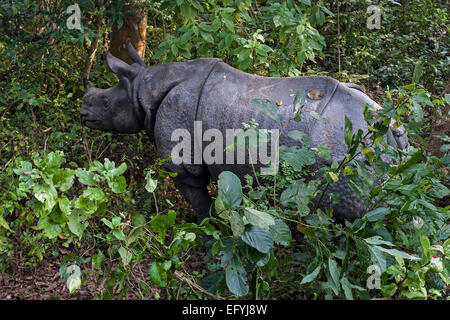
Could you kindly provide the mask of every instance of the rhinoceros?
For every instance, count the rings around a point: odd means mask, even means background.
[[[151,141],[156,144],[158,157],[162,159],[169,158],[180,141],[172,138],[175,130],[201,134],[193,139],[202,139],[202,134],[210,130],[224,134],[229,129],[239,129],[253,118],[261,129],[281,129],[282,123],[258,111],[253,104],[254,99],[265,99],[278,103],[278,112],[286,119],[293,116],[293,101],[299,92],[309,111],[313,111],[328,121],[320,121],[309,112],[303,112],[299,122],[292,121],[284,128],[287,132],[295,130],[305,133],[310,137],[312,148],[322,144],[330,148],[331,158],[320,165],[328,165],[334,160],[340,161],[347,152],[344,136],[345,115],[351,120],[355,132],[359,129],[368,130],[363,114],[364,103],[381,108],[363,92],[357,84],[342,83],[330,77],[318,76],[289,77],[285,78],[265,77],[248,74],[232,67],[217,58],[205,58],[184,62],[175,62],[147,67],[129,41],[126,47],[129,56],[134,62],[131,66],[107,52],[105,59],[110,70],[118,76],[119,84],[107,89],[90,87],[87,79],[83,78],[85,90],[81,110],[81,123],[90,128],[125,133],[136,133],[144,129]],[[180,163],[173,159],[165,162],[166,169],[177,173],[174,183],[194,209],[199,223],[210,214],[211,201],[207,188],[211,178],[216,181],[222,171],[231,171],[241,179],[263,165],[259,162],[238,164],[232,161],[221,163],[206,163],[192,154],[182,156],[193,160]],[[339,218],[352,219],[362,216],[366,210],[365,205],[348,186],[342,178],[337,183],[332,185],[328,191],[340,193],[340,202],[333,207],[335,216]],[[392,131],[398,146],[403,149],[408,143],[403,127]],[[279,141],[279,145],[294,146],[300,143],[283,134]],[[204,151],[208,143],[202,140],[195,147]]]

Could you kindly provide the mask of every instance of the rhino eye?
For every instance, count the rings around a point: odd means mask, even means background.
[[[103,97],[102,100],[104,109],[109,109],[110,105],[110,102],[108,98],[107,97]]]

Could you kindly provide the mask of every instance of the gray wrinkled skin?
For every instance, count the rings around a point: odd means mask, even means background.
[[[279,109],[285,119],[292,117],[292,105],[297,90],[306,99],[306,109],[315,111],[328,120],[327,125],[315,119],[307,112],[303,113],[301,122],[291,121],[286,130],[299,130],[309,135],[313,147],[323,144],[331,148],[331,159],[318,165],[329,165],[334,160],[340,161],[348,151],[344,141],[344,120],[346,115],[352,122],[354,132],[360,129],[367,133],[367,126],[362,113],[364,104],[368,103],[376,108],[380,108],[377,104],[364,94],[358,85],[341,83],[331,78],[314,76],[282,78],[274,78],[255,76],[235,69],[218,59],[207,58],[186,62],[179,62],[147,67],[137,54],[131,44],[127,43],[128,54],[136,63],[129,65],[107,53],[106,62],[110,69],[119,76],[120,82],[115,86],[108,89],[91,88],[85,79],[85,93],[81,110],[81,119],[83,124],[91,128],[126,133],[135,133],[145,129],[148,136],[156,145],[159,157],[163,159],[168,158],[178,141],[170,141],[173,130],[183,128],[188,130],[193,137],[194,120],[202,121],[203,131],[214,128],[220,130],[225,137],[225,129],[242,129],[242,123],[255,119],[261,129],[281,129],[280,124],[257,110],[252,103],[252,99],[266,99],[283,102]],[[226,170],[233,172],[243,180],[244,175],[253,173],[251,165],[225,164],[185,164],[177,165],[169,161],[165,163],[165,168],[179,174],[173,181],[196,212],[199,222],[209,215],[211,201],[206,188],[211,178],[216,181],[220,173]],[[346,184],[344,179],[339,179],[338,183],[330,186],[329,191],[339,193],[341,202],[333,207],[335,216],[339,219],[352,219],[363,216],[367,209]],[[408,141],[403,127],[392,133],[399,148],[407,147]],[[320,100],[310,100],[307,94],[311,89],[321,89],[324,94]],[[293,146],[299,143],[283,135],[279,145]],[[204,141],[203,148],[210,143]],[[257,163],[254,168],[259,172]],[[320,205],[327,205],[326,200]]]

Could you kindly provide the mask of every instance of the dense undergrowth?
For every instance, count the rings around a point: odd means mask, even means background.
[[[175,189],[162,165],[168,159],[156,159],[154,147],[143,134],[121,135],[89,130],[81,126],[79,114],[83,92],[80,80],[86,56],[84,45],[99,36],[100,48],[107,46],[111,23],[121,18],[117,13],[122,1],[112,1],[102,10],[102,1],[78,1],[83,14],[83,31],[66,29],[65,1],[13,1],[0,4],[1,31],[0,53],[0,277],[11,279],[34,273],[48,257],[56,257],[60,266],[60,278],[74,297],[90,278],[98,289],[95,298],[124,298],[131,292],[140,299],[212,298],[211,294],[230,299],[237,297],[284,299],[340,299],[401,298],[446,299],[448,294],[449,218],[448,174],[450,141],[448,135],[441,134],[441,154],[428,152],[433,116],[447,117],[449,98],[443,91],[448,79],[447,9],[443,1],[379,1],[383,11],[381,30],[367,30],[366,23],[368,1],[221,1],[191,1],[141,2],[148,8],[149,22],[146,62],[153,64],[215,56],[244,71],[267,76],[288,76],[312,74],[330,75],[340,80],[360,83],[384,107],[375,117],[365,114],[371,129],[366,137],[351,130],[351,123],[346,122],[346,140],[349,156],[316,173],[307,168],[330,155],[325,145],[312,150],[308,137],[298,132],[284,133],[299,141],[299,147],[282,150],[280,171],[273,179],[249,178],[246,187],[231,173],[222,173],[218,184],[210,187],[217,214],[197,227],[194,214]],[[346,179],[371,210],[366,216],[351,222],[334,223],[332,211],[318,208],[313,199],[328,197],[331,204],[339,200],[335,194],[325,194],[325,189],[340,179]],[[392,118],[407,128],[410,146],[403,151],[386,144],[387,126]],[[117,80],[103,65],[99,49],[90,76],[93,85],[104,88],[113,85]],[[96,35],[92,20],[104,10],[102,34]],[[261,110],[285,123],[296,119],[278,119],[276,108],[269,104]],[[365,162],[352,161],[357,154],[365,156]],[[194,256],[201,268],[189,268]],[[387,164],[381,157],[382,153],[394,160]],[[296,112],[302,112],[300,96]]]

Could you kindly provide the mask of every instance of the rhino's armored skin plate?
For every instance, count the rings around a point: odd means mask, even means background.
[[[129,56],[136,62],[131,66],[109,54],[105,57],[108,67],[121,79],[117,85],[108,89],[91,88],[84,79],[85,91],[81,112],[82,123],[91,128],[126,133],[134,133],[145,130],[149,138],[155,143],[161,159],[168,158],[180,140],[173,141],[172,136],[175,129],[184,129],[191,134],[192,140],[200,138],[194,134],[194,121],[201,121],[201,136],[207,129],[217,129],[225,138],[227,129],[242,129],[242,123],[248,123],[255,118],[259,129],[282,129],[280,123],[260,112],[252,103],[252,99],[267,99],[274,102],[281,102],[279,110],[285,120],[293,116],[293,101],[298,90],[306,103],[306,111],[314,111],[327,119],[327,123],[317,120],[308,112],[303,112],[300,122],[291,121],[284,131],[299,130],[310,136],[312,147],[323,144],[331,148],[331,157],[328,161],[316,164],[316,168],[330,164],[334,160],[340,161],[347,152],[344,136],[345,115],[352,121],[354,133],[360,128],[367,133],[367,125],[363,116],[364,103],[380,108],[356,84],[341,83],[333,78],[315,76],[280,78],[261,77],[242,72],[215,58],[205,58],[187,62],[179,62],[146,67],[128,41],[127,48]],[[226,170],[231,171],[241,178],[260,168],[262,164],[235,164],[237,162],[218,164],[195,163],[193,153],[191,162],[178,164],[171,160],[165,163],[166,169],[179,173],[173,181],[196,212],[199,222],[209,215],[211,203],[206,187],[211,178],[216,181],[220,173]],[[340,202],[333,207],[335,216],[340,219],[352,219],[363,215],[367,209],[346,184],[344,179],[339,179],[338,183],[330,186],[329,191],[340,193]],[[403,127],[393,132],[398,146],[404,148],[408,143]],[[291,146],[300,144],[283,134],[280,139],[280,145]],[[203,149],[211,142],[200,142]],[[193,140],[191,150],[195,150]]]

